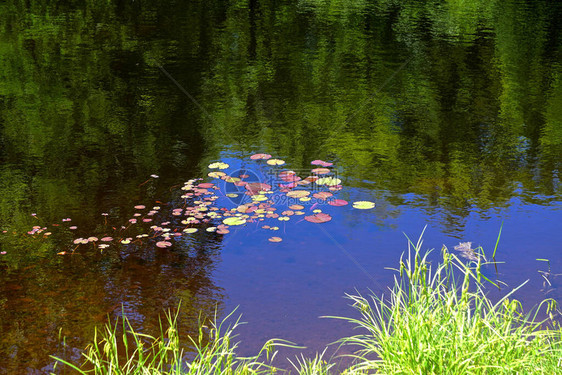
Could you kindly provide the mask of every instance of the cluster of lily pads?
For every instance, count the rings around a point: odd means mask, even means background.
[[[64,251],[57,253],[63,255],[72,253],[81,246],[91,244],[102,250],[113,244],[125,245],[150,239],[155,241],[155,247],[164,248],[172,246],[174,239],[200,231],[212,232],[222,235],[229,233],[231,228],[256,223],[261,229],[275,231],[285,222],[302,216],[302,221],[318,224],[329,222],[333,217],[320,208],[325,204],[337,207],[347,206],[350,202],[336,198],[335,194],[342,189],[342,182],[331,168],[333,163],[320,160],[311,161],[313,168],[309,171],[299,171],[302,176],[295,171],[283,168],[285,161],[273,158],[268,154],[258,153],[249,158],[259,164],[256,169],[261,169],[264,163],[268,172],[259,179],[256,174],[241,170],[228,172],[230,166],[223,162],[214,162],[208,166],[210,170],[208,177],[212,180],[192,179],[183,184],[179,203],[166,215],[158,204],[148,209],[145,205],[134,205],[135,212],[126,225],[114,229],[114,235],[78,237],[73,240],[75,247],[70,251]],[[49,228],[42,226],[35,226],[26,234],[32,236],[50,236]],[[132,227],[140,224],[151,225],[149,232],[135,235],[127,234]],[[368,201],[358,201],[351,203],[354,209],[371,209],[375,207],[375,203]],[[281,242],[282,238],[278,236],[271,236],[269,242]],[[216,204],[221,198],[232,206]],[[68,226],[69,230],[76,230],[77,226]],[[65,218],[62,222],[70,222],[71,218]],[[157,220],[161,217],[166,217],[165,221]]]

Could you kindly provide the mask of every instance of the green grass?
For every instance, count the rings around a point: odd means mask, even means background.
[[[359,329],[360,334],[340,340],[343,345],[352,345],[358,350],[354,356],[354,364],[344,372],[350,374],[382,373],[389,374],[562,374],[562,329],[553,318],[556,306],[553,300],[546,300],[531,313],[524,313],[520,302],[512,298],[516,288],[497,301],[492,301],[487,295],[486,286],[496,287],[481,272],[485,259],[483,255],[468,264],[443,247],[440,262],[433,265],[428,258],[429,252],[421,253],[421,240],[416,244],[409,242],[408,252],[401,257],[392,288],[386,296],[374,296],[348,295],[359,314],[359,318],[332,317],[345,320]],[[167,313],[167,330],[161,329],[161,336],[157,338],[135,332],[125,317],[122,322],[124,335],[118,335],[116,326],[108,325],[104,331],[96,334],[93,343],[84,351],[85,364],[81,367],[59,360],[82,374],[259,374],[284,372],[270,365],[276,345],[291,346],[287,341],[269,340],[255,357],[243,358],[236,356],[233,331],[240,321],[225,327],[225,320],[206,328],[202,325],[196,338],[189,338],[197,354],[188,362],[181,348],[177,328],[177,316]],[[318,355],[313,360],[302,357],[292,360],[293,372],[301,374],[334,374],[334,366]],[[536,320],[539,310],[551,317],[543,321]]]

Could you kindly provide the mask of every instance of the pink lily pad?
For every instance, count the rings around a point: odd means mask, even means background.
[[[328,202],[329,205],[336,206],[344,206],[348,204],[349,203],[345,200],[339,199],[333,199]]]
[[[272,156],[269,154],[259,153],[250,156],[250,159],[255,160],[263,159],[264,160],[270,159]]]
[[[166,248],[172,246],[172,243],[168,241],[160,241],[156,243],[156,246],[160,248]]]
[[[313,165],[318,165],[324,167],[328,167],[333,165],[333,163],[327,162],[320,160],[315,160],[310,163]]]
[[[324,213],[318,213],[318,214],[307,216],[304,217],[305,220],[314,223],[324,223],[329,221],[333,218],[328,214]]]

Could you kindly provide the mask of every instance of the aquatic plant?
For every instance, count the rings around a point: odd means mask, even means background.
[[[200,178],[187,180],[180,190],[180,198],[176,201],[165,204],[157,200],[151,208],[144,204],[134,204],[132,217],[127,220],[126,225],[108,226],[108,213],[102,213],[105,227],[113,230],[102,234],[83,234],[74,238],[68,249],[58,252],[57,255],[73,255],[77,250],[96,249],[103,251],[111,246],[124,246],[148,243],[163,250],[174,246],[174,242],[201,229],[221,235],[229,234],[231,226],[244,226],[254,223],[261,223],[261,229],[275,230],[293,217],[304,216],[296,223],[305,222],[320,224],[332,221],[332,215],[322,211],[324,207],[343,207],[348,205],[347,201],[333,196],[343,188],[342,181],[331,167],[333,163],[320,160],[312,160],[313,169],[297,171],[279,168],[286,163],[280,159],[273,159],[270,154],[257,153],[248,157],[255,165],[251,168],[232,171],[230,165],[222,161],[217,161],[209,164],[208,181],[204,181]],[[35,225],[24,235],[37,239],[50,237],[52,229],[77,231],[78,227],[72,224],[72,218],[64,218],[61,223],[54,223],[50,225]],[[371,209],[375,207],[375,202],[359,201],[352,204],[355,209]],[[269,237],[269,243],[281,242],[282,238],[278,236]],[[153,174],[141,186],[158,176]],[[36,214],[32,214],[36,220],[41,220]],[[308,206],[309,215],[304,205]]]

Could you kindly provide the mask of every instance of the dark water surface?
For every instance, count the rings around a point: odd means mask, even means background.
[[[343,322],[318,318],[323,315],[354,315],[343,294],[359,291],[381,293],[392,280],[392,271],[407,244],[404,234],[417,239],[425,225],[424,248],[452,247],[466,240],[491,252],[503,223],[497,258],[504,263],[486,272],[508,284],[507,290],[531,279],[518,295],[529,309],[546,296],[562,302],[561,279],[553,275],[547,288],[538,272],[549,267],[536,258],[549,259],[552,274],[562,273],[560,236],[562,213],[562,24],[562,7],[559,2],[485,1],[195,1],[183,2],[139,1],[6,1],[0,4],[0,231],[0,323],[0,374],[45,373],[52,370],[51,354],[76,361],[98,327],[125,312],[139,331],[155,334],[160,313],[182,301],[181,331],[194,332],[199,312],[210,317],[217,307],[222,316],[236,307],[248,324],[240,328],[241,354],[253,354],[268,338],[280,337],[308,347],[303,353],[310,355],[353,330]],[[73,255],[56,255],[74,250],[73,240],[78,237],[139,234],[126,227],[138,204],[162,207],[154,222],[173,221],[172,208],[181,207],[180,188],[188,179],[207,178],[210,162],[228,162],[227,174],[242,168],[260,174],[265,164],[248,159],[258,151],[286,160],[286,169],[310,172],[312,159],[330,160],[344,188],[335,195],[350,202],[365,200],[377,203],[373,210],[321,206],[334,219],[321,225],[295,219],[277,223],[283,242],[269,243],[272,233],[251,222],[224,235],[203,231],[178,237],[170,248],[158,249],[152,240],[133,245],[113,244],[105,250],[82,244]],[[42,233],[28,234],[34,226],[47,227]],[[226,197],[216,203],[231,208]]]

